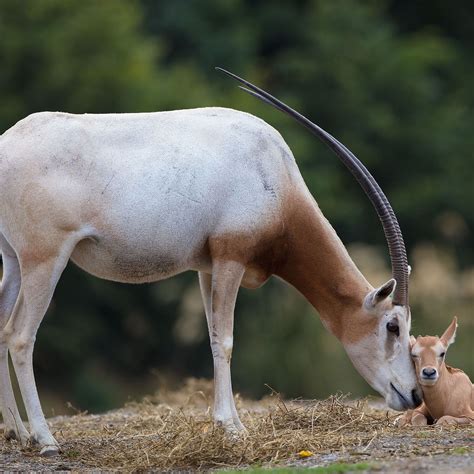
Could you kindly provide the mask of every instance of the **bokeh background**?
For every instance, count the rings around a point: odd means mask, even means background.
[[[448,361],[473,375],[474,238],[474,9],[470,1],[457,0],[455,6],[443,1],[267,0],[40,0],[0,0],[0,133],[31,112],[46,110],[99,113],[154,111],[219,105],[247,111],[265,119],[282,133],[292,149],[310,190],[373,286],[383,283],[389,276],[388,253],[378,220],[368,200],[350,175],[322,144],[280,113],[239,91],[235,83],[213,69],[221,65],[268,89],[338,137],[363,160],[385,190],[399,218],[412,263],[411,294],[414,334],[440,334],[456,314],[461,322],[457,340],[448,353]],[[168,385],[179,385],[187,375],[212,377],[212,362],[196,274],[188,273],[154,285],[130,286],[98,280],[70,265],[65,271],[38,336],[35,352],[35,366],[40,393],[48,415],[78,410],[103,411]],[[233,377],[235,390],[255,398],[269,392],[266,383],[289,397],[324,397],[339,390],[358,396],[373,393],[351,365],[339,342],[323,328],[314,309],[293,289],[274,278],[260,290],[240,292],[236,313]]]

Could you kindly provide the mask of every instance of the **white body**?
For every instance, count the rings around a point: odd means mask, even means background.
[[[41,113],[30,116],[8,131],[2,138],[9,150],[13,148],[13,155],[0,162],[0,189],[13,189],[15,194],[1,199],[25,203],[25,213],[30,205],[34,210],[27,220],[45,217],[38,213],[38,205],[42,205],[47,213],[50,199],[63,204],[63,213],[49,217],[72,227],[84,239],[73,251],[72,260],[87,271],[101,278],[131,283],[155,281],[189,269],[210,271],[211,262],[205,245],[210,236],[241,232],[256,233],[278,219],[281,212],[282,189],[287,189],[288,174],[299,174],[291,153],[278,132],[256,117],[229,109],[207,108],[191,110],[141,114],[77,115],[58,113]],[[1,220],[0,230],[14,248],[22,244],[15,240],[20,236],[11,220]]]

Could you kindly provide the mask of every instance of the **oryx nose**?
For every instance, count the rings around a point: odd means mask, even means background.
[[[428,368],[424,368],[422,371],[423,376],[429,378],[433,378],[436,374],[436,369],[431,367],[426,367]]]

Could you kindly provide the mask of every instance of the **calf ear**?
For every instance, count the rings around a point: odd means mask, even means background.
[[[410,337],[410,347],[413,347],[416,343],[416,339],[412,334]]]
[[[364,304],[368,309],[375,308],[378,304],[386,299],[391,295],[394,290],[396,286],[396,281],[392,278],[380,287],[372,291],[366,296]]]
[[[457,317],[454,317],[453,320],[442,336],[440,338],[441,342],[443,343],[446,348],[451,344],[454,342],[456,333],[457,325]]]

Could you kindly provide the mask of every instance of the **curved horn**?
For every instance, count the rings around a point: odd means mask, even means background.
[[[260,88],[232,73],[221,68],[215,68],[245,85],[249,88],[239,86],[240,88],[270,105],[287,114],[308,129],[334,151],[360,184],[372,203],[382,224],[389,249],[393,276],[397,283],[393,298],[393,304],[408,306],[408,284],[409,270],[405,246],[398,221],[388,200],[378,184],[367,169],[354,154],[330,134],[290,107]]]

